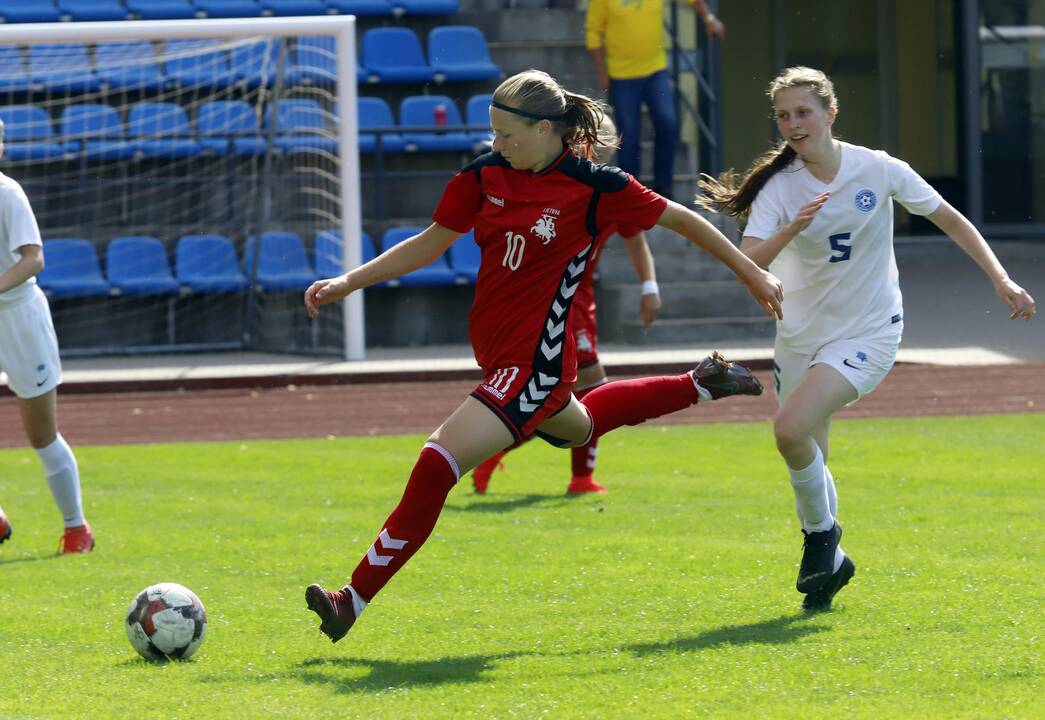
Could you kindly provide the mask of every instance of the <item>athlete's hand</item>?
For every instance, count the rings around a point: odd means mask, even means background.
[[[1034,299],[1024,288],[1007,278],[996,284],[996,291],[1001,300],[1007,304],[1010,310],[1010,319],[1015,319],[1021,317],[1028,321],[1036,312],[1036,304]]]
[[[305,291],[304,301],[309,317],[314,318],[318,316],[320,306],[334,302],[347,296],[351,291],[346,274],[338,277],[322,279],[315,282]]]
[[[784,319],[781,305],[783,298],[783,286],[779,279],[770,273],[759,268],[759,274],[744,281],[752,295],[763,308],[771,318],[778,320]]]
[[[662,305],[661,299],[658,293],[650,293],[641,296],[639,314],[644,327],[648,327],[653,323],[657,316]]]
[[[801,208],[788,226],[789,231],[792,235],[796,235],[806,228],[813,220],[830,196],[830,192],[826,192],[819,195]]]

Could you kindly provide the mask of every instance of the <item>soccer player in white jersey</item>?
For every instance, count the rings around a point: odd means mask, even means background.
[[[37,285],[36,276],[44,267],[42,243],[36,220],[26,195],[17,182],[0,173],[0,371],[6,374],[9,387],[17,397],[23,423],[29,441],[41,460],[52,495],[63,516],[65,529],[59,544],[59,554],[89,552],[94,547],[94,539],[83,513],[78,467],[74,454],[57,429],[56,408],[56,389],[61,380],[61,369],[57,341],[47,300]],[[0,544],[10,538],[12,529],[7,517],[0,508]],[[3,124],[0,120],[0,157],[3,151]]]
[[[903,330],[903,312],[893,245],[893,199],[915,214],[926,216],[968,254],[986,274],[1014,318],[1030,319],[1035,312],[1035,300],[1012,280],[975,227],[904,162],[879,151],[838,141],[831,135],[838,108],[831,81],[819,70],[792,66],[772,81],[768,90],[782,143],[754,164],[736,187],[731,171],[717,180],[705,178],[698,204],[747,218],[740,249],[760,266],[774,273],[784,285],[783,319],[777,322],[774,369],[779,407],[774,428],[777,447],[788,468],[805,539],[797,586],[807,610],[829,609],[833,597],[853,576],[856,567],[841,549],[835,484],[827,465],[830,418],[836,411],[874,390],[892,367]]]

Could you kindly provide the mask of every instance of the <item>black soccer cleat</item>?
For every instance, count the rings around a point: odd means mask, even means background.
[[[321,622],[320,630],[335,643],[345,636],[356,620],[358,615],[354,606],[351,591],[346,588],[339,591],[327,591],[317,584],[311,584],[306,589],[305,596],[308,609],[319,615]]]
[[[818,532],[807,532],[803,529],[804,539],[803,555],[797,580],[796,587],[799,592],[806,594],[813,593],[826,585],[833,575],[835,553],[839,543],[842,532],[840,525],[836,521],[832,528],[826,531]]]
[[[759,380],[744,366],[726,360],[719,352],[715,351],[709,356],[702,360],[691,373],[697,383],[708,391],[715,400],[734,395],[762,395],[763,387]]]
[[[818,590],[806,595],[802,604],[803,610],[813,612],[826,611],[830,609],[833,598],[850,580],[855,575],[855,564],[848,556],[844,556],[842,563],[837,572],[833,573],[827,583]]]

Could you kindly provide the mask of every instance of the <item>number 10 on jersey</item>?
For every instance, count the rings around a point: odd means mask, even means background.
[[[506,252],[502,261],[502,265],[513,271],[517,270],[522,261],[525,248],[526,240],[524,236],[508,231],[505,234],[507,243]]]

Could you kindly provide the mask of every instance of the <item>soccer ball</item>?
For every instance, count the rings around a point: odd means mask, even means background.
[[[169,659],[185,660],[195,653],[203,641],[206,628],[206,612],[199,598],[190,589],[175,583],[160,583],[144,588],[131,603],[126,616],[126,631],[131,644],[144,658],[153,661],[165,661]]]

